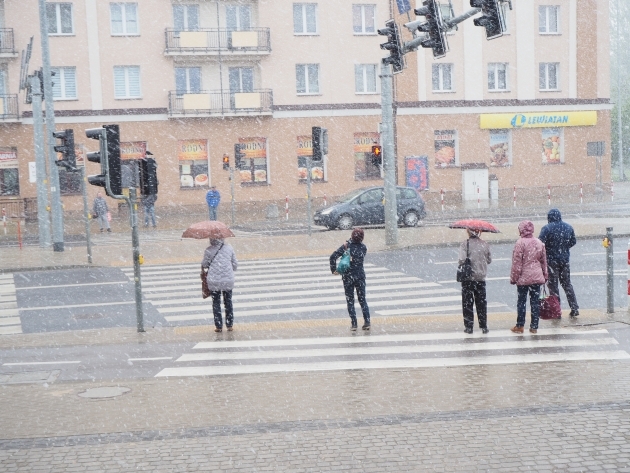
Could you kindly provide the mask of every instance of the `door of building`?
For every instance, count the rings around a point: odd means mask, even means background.
[[[474,169],[462,169],[462,193],[464,201],[476,201],[478,198],[483,201],[487,201],[489,197],[488,184],[488,168],[476,168]]]

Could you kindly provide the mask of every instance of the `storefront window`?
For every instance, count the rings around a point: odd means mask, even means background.
[[[353,149],[355,160],[355,180],[368,180],[381,179],[382,177],[380,166],[372,164],[370,157],[373,145],[380,145],[380,134],[377,132],[359,132],[354,134],[354,144]]]
[[[178,141],[178,156],[180,176],[180,189],[204,188],[208,188],[210,182],[208,160],[208,141],[205,139],[192,139],[190,140],[182,140]]]
[[[63,196],[82,195],[82,180],[83,174],[82,169],[85,164],[85,154],[83,145],[76,145],[75,150],[76,164],[79,170],[75,172],[71,172],[63,167],[58,167],[60,194]],[[58,159],[62,159],[62,155],[58,152]]]
[[[562,134],[562,128],[546,128],[542,130],[542,160],[543,164],[557,164],[564,163],[564,158]]]
[[[459,166],[459,162],[457,136],[456,130],[435,130],[434,133],[435,161],[435,167],[439,168],[454,167]]]
[[[492,130],[490,133],[490,166],[495,167],[503,167],[512,165],[511,138],[511,132],[508,130]]]
[[[266,185],[269,181],[267,154],[267,145],[266,138],[256,137],[252,138],[239,138],[239,144],[241,144],[241,151],[245,155],[240,164],[239,173],[241,185]]]
[[[19,195],[19,176],[17,154],[17,150],[13,148],[7,148],[3,150],[0,148],[0,194],[5,196],[10,195]]]
[[[306,182],[307,178],[307,160],[312,157],[312,136],[297,136],[298,145],[297,149],[298,161],[298,175],[300,182]],[[311,180],[314,182],[323,182],[325,179],[325,163],[311,163]]]

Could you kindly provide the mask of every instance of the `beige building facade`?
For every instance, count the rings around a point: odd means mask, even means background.
[[[380,59],[387,53],[378,47],[385,40],[375,32],[392,16],[401,24],[416,18],[398,12],[395,0],[371,0],[369,4],[326,0],[303,2],[139,0],[135,2],[78,0],[47,3],[57,129],[73,128],[80,158],[97,144],[85,138],[84,129],[111,123],[120,124],[126,180],[132,186],[134,163],[149,151],[158,162],[159,192],[158,207],[203,206],[208,185],[216,185],[227,202],[230,192],[229,173],[222,169],[222,155],[229,154],[233,164],[235,143],[244,145],[245,155],[236,172],[235,200],[240,204],[305,198],[305,157],[311,155],[310,132],[314,125],[329,129],[329,153],[323,165],[312,169],[314,198],[330,198],[360,187],[382,184],[381,171],[368,160],[372,144],[379,144],[380,100]],[[518,188],[568,187],[610,180],[610,136],[608,0],[516,0],[507,15],[509,32],[501,38],[486,42],[484,31],[469,20],[447,35],[451,52],[435,61],[429,49],[406,55],[408,68],[395,79],[397,173],[399,185],[411,185],[431,196],[443,191],[473,199],[476,192],[489,197],[489,180],[497,179],[501,192]],[[0,199],[32,199],[36,197],[32,113],[19,89],[20,51],[35,36],[30,72],[41,65],[37,1],[0,0],[0,73],[4,112],[0,117]],[[65,210],[78,210],[82,205],[78,177],[61,171],[61,186]],[[603,174],[596,175],[594,158],[586,157],[586,142],[606,141]],[[455,15],[470,8],[468,0],[453,0]],[[87,174],[98,174],[98,166],[87,162]],[[90,199],[99,190],[89,185]]]

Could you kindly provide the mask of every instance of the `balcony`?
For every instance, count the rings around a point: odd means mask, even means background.
[[[262,89],[249,92],[211,91],[202,91],[195,93],[182,93],[174,91],[169,91],[169,116],[174,118],[187,117],[238,116],[252,116],[271,115],[273,102],[272,91],[268,89]]]
[[[9,121],[19,121],[18,98],[18,94],[0,94],[0,121],[6,122]]]
[[[220,55],[233,56],[257,56],[270,54],[270,28],[252,28],[240,31],[222,28],[206,28],[193,31],[180,31],[168,28],[165,30],[166,42],[165,56],[216,56]]]
[[[17,51],[15,50],[13,28],[0,28],[0,58],[16,58],[18,55]]]

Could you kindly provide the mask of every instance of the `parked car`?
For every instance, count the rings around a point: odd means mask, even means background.
[[[344,230],[349,229],[356,225],[374,225],[383,224],[385,220],[385,214],[383,194],[383,187],[372,187],[355,190],[339,198],[336,203],[324,209],[317,211],[314,216],[314,223],[331,229],[338,228]],[[413,187],[396,187],[398,223],[413,227],[426,216],[424,199]]]

